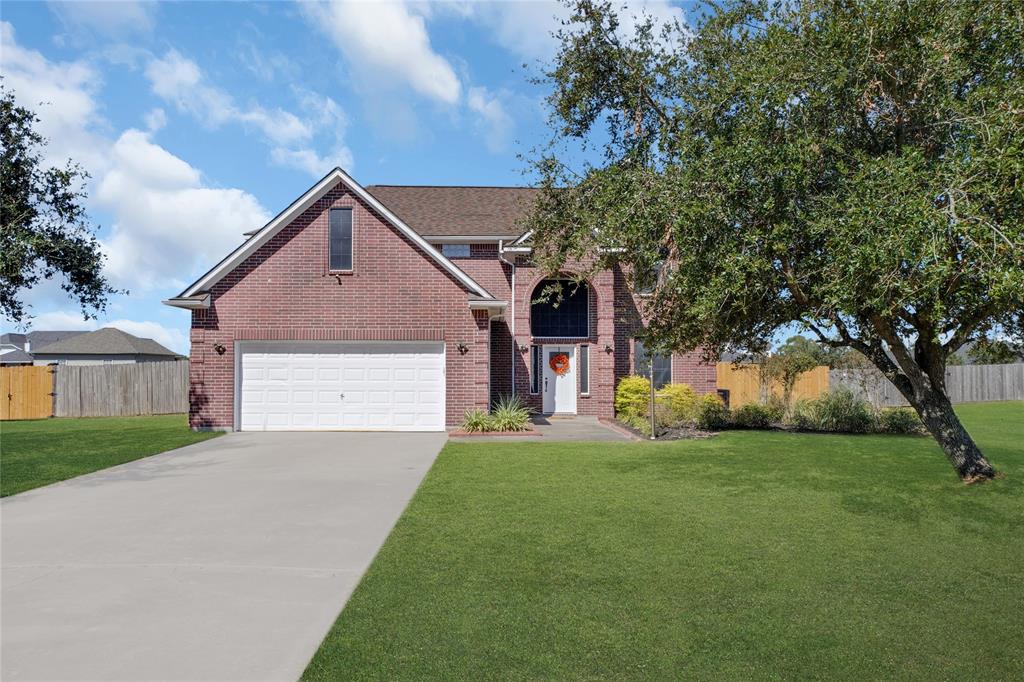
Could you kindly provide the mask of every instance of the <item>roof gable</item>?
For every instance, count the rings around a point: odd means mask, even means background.
[[[435,261],[473,294],[492,300],[493,296],[467,274],[445,257],[434,247],[340,168],[335,168],[283,211],[251,236],[230,254],[177,297],[163,302],[177,307],[197,307],[189,303],[206,292],[321,198],[340,182],[344,185],[423,251],[425,255]]]

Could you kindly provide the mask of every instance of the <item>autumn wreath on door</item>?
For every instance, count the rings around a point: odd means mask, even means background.
[[[549,365],[556,375],[561,376],[566,374],[569,370],[570,360],[568,355],[564,353],[558,353],[550,357]]]

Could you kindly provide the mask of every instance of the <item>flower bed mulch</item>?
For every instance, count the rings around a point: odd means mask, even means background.
[[[449,437],[472,437],[495,436],[533,436],[540,437],[544,435],[531,427],[522,431],[496,431],[474,432],[460,430],[448,432]]]

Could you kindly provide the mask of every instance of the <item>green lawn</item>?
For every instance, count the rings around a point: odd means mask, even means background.
[[[536,679],[1023,679],[1024,665],[1024,403],[964,405],[960,413],[1004,479],[978,486],[963,486],[930,438],[733,432],[705,441],[659,443],[449,443],[306,671],[304,679]]]
[[[189,431],[186,414],[109,418],[62,418],[42,420],[0,422],[0,496],[6,496],[211,438],[219,433]]]

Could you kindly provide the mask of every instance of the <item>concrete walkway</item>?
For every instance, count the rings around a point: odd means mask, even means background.
[[[6,680],[295,680],[304,668],[445,442],[446,434],[270,433],[233,434],[4,499],[0,504],[2,519],[2,664],[0,676]]]

